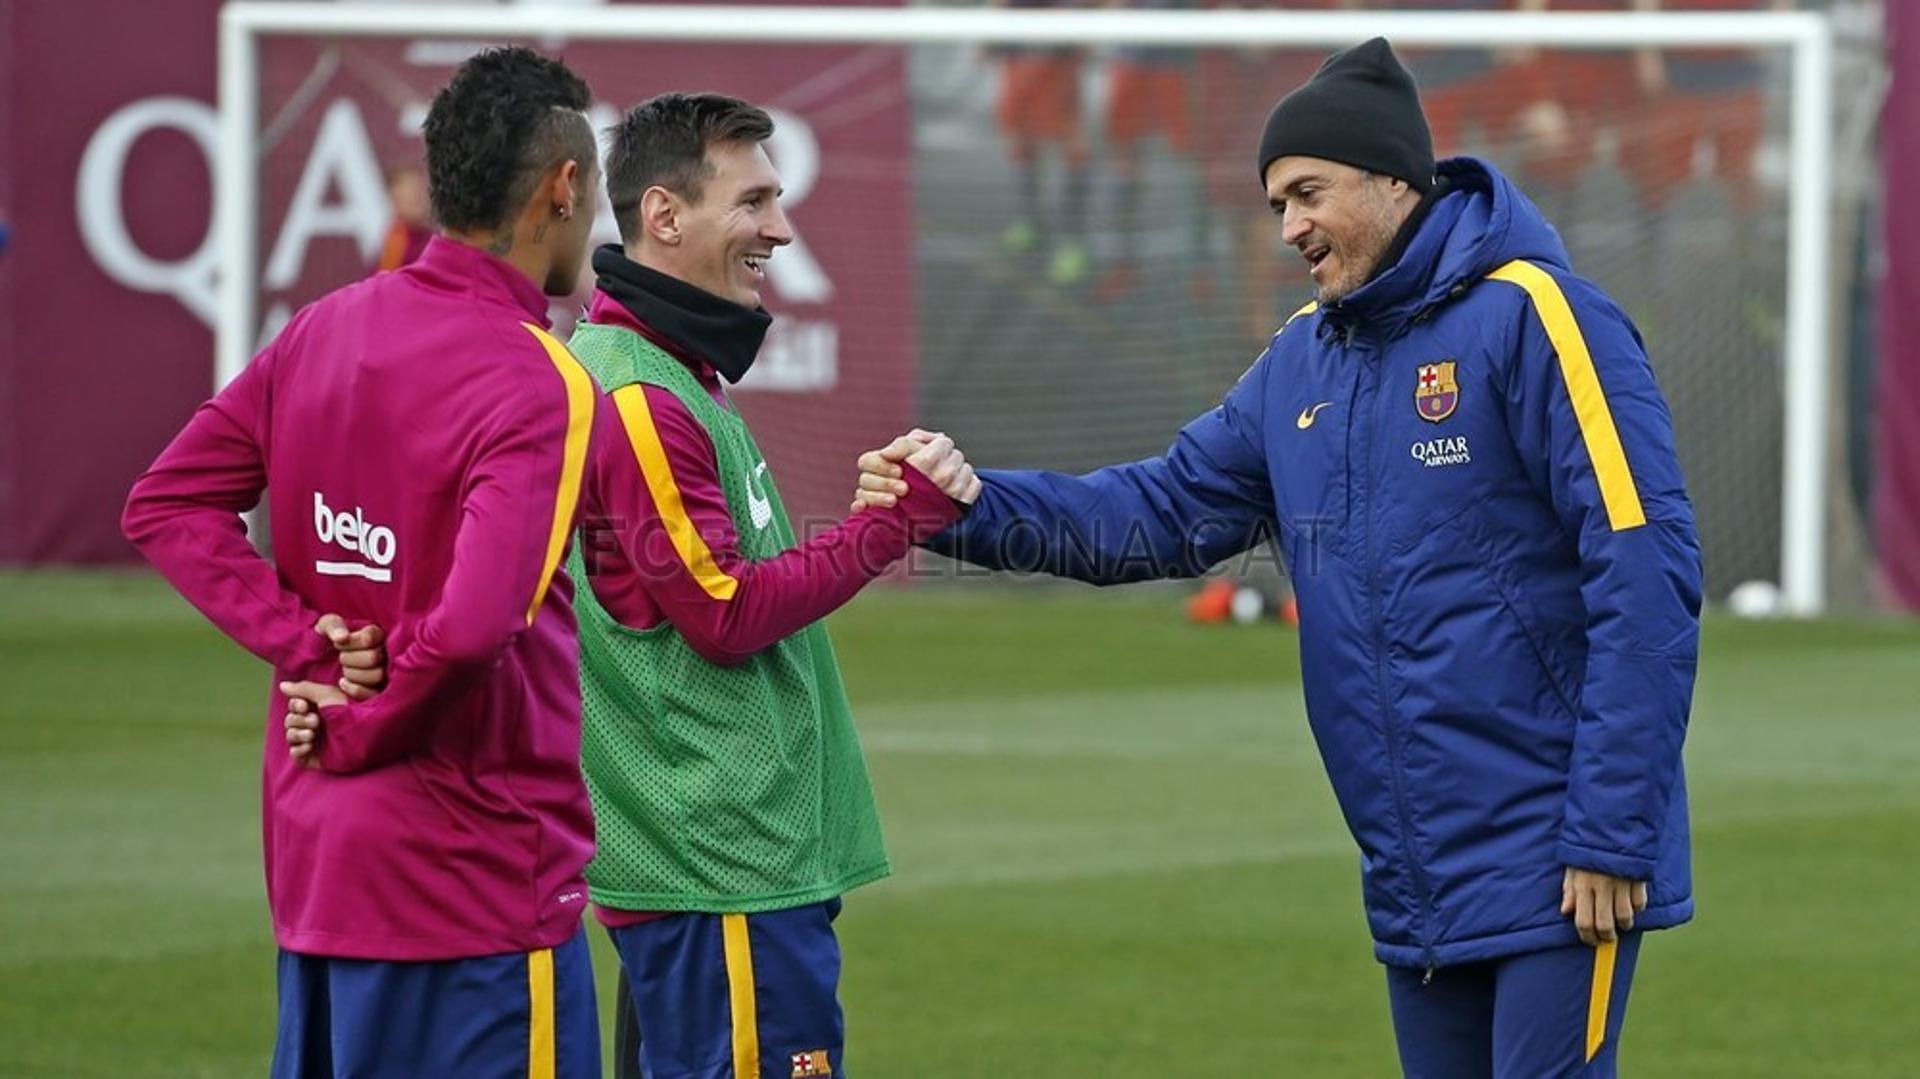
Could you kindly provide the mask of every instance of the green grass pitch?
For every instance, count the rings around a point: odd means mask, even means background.
[[[877,782],[896,870],[893,879],[853,894],[842,918],[852,1073],[864,1078],[1159,1076],[1375,1077],[1396,1074],[1381,974],[1371,958],[1358,898],[1356,862],[1305,727],[1291,630],[1192,628],[1180,618],[1180,592],[969,586],[882,591],[862,598],[832,622]],[[147,574],[0,575],[0,1076],[39,1079],[262,1076],[273,1028],[273,954],[258,863],[257,774],[267,674]],[[1622,1070],[1636,1079],[1879,1079],[1920,1074],[1912,1021],[1920,944],[1910,920],[1920,881],[1920,625],[1886,623],[1746,624],[1710,621],[1688,758],[1694,804],[1698,921],[1649,940],[1632,1000]],[[603,1014],[611,1005],[612,955],[594,929]]]

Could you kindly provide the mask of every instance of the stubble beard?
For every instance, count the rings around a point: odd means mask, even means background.
[[[1383,200],[1372,208],[1367,220],[1358,228],[1351,244],[1342,246],[1342,271],[1339,278],[1318,289],[1317,298],[1323,304],[1340,300],[1368,283],[1381,268],[1379,264],[1396,236],[1398,229],[1390,204]]]

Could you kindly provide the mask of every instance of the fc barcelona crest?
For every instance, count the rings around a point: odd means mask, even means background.
[[[793,1079],[822,1079],[822,1077],[831,1077],[833,1073],[828,1050],[817,1049],[791,1054]]]
[[[1448,361],[1422,365],[1418,369],[1415,395],[1417,409],[1421,418],[1437,424],[1453,414],[1458,404],[1459,392],[1455,376],[1456,361]]]

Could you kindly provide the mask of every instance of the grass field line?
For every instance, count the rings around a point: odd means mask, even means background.
[[[869,753],[968,757],[1085,758],[1152,760],[1174,757],[1198,760],[1221,758],[1231,764],[1246,762],[1298,764],[1304,752],[1319,760],[1304,729],[1257,731],[1268,742],[1247,742],[1246,731],[1188,727],[1167,736],[1148,735],[1122,726],[1104,725],[1097,730],[1076,720],[1073,729],[1019,732],[1003,730],[907,730],[869,723],[860,740]],[[1911,779],[1915,758],[1896,752],[1822,760],[1783,752],[1763,759],[1735,757],[1719,750],[1740,748],[1717,746],[1689,753],[1691,779],[1700,787],[1739,782],[1764,782],[1799,787],[1866,784],[1904,789]]]
[[[978,854],[939,860],[929,867],[930,851],[917,844],[894,844],[910,853],[897,860],[889,891],[933,891],[997,885],[1081,881],[1100,878],[1153,877],[1194,870],[1284,864],[1328,858],[1358,858],[1357,850],[1348,836],[1331,830],[1282,838],[1261,838],[1262,824],[1246,825],[1247,841],[1215,845],[1200,843],[1167,848],[1125,843],[1124,829],[1107,828],[1107,844],[1085,843],[1066,853],[1056,847],[983,857]],[[1864,806],[1832,807],[1810,810],[1770,812],[1743,808],[1696,823],[1701,842],[1710,850],[1717,844],[1716,834],[1727,828],[1742,830],[1782,823],[1846,819],[1872,807]]]
[[[890,894],[954,890],[1015,884],[1022,885],[1136,877],[1156,877],[1195,871],[1238,867],[1273,866],[1358,853],[1345,837],[1315,836],[1277,842],[1256,840],[1212,846],[1203,845],[1161,850],[1128,849],[1118,843],[1070,857],[1053,856],[1030,862],[1012,862],[1002,859],[959,859],[929,868],[910,858],[906,866],[897,865],[884,890]]]
[[[222,920],[205,917],[205,913],[167,918],[165,931],[136,935],[91,935],[66,932],[63,927],[20,936],[0,952],[0,970],[88,961],[133,962],[192,957],[229,948],[248,941],[241,933],[255,933],[263,953],[275,947],[263,894],[257,903],[243,909],[231,908],[234,917]]]
[[[1011,734],[1006,732],[878,730],[862,734],[862,744],[870,753],[962,756],[966,757],[1085,758],[1150,761],[1178,757],[1204,760],[1231,757],[1231,764],[1253,761],[1280,763],[1292,759],[1287,746],[1229,746],[1188,737],[1176,739],[1107,733],[1078,735],[1061,733]]]
[[[864,742],[877,736],[912,735],[896,742],[904,751],[924,744],[935,749],[950,735],[956,752],[968,752],[1002,738],[1015,751],[1038,740],[1072,741],[1127,740],[1205,747],[1217,739],[1234,739],[1231,745],[1243,747],[1246,737],[1269,740],[1276,745],[1307,742],[1310,738],[1298,686],[1280,683],[1272,685],[1228,685],[1165,689],[1037,690],[956,700],[938,698],[911,702],[892,700],[863,706],[856,695],[854,703]]]

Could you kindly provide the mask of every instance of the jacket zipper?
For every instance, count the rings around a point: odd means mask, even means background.
[[[1375,460],[1381,425],[1376,423],[1384,357],[1373,351],[1370,358],[1372,399],[1368,404],[1369,438],[1363,474],[1369,486],[1364,508],[1370,618],[1373,641],[1376,698],[1387,739],[1391,784],[1404,854],[1416,891],[1416,929],[1425,970],[1421,984],[1430,982],[1436,966],[1429,925],[1430,887],[1415,850],[1409,804],[1404,783],[1403,750],[1397,724],[1388,703],[1386,688],[1385,639],[1381,620],[1378,529],[1374,511],[1379,495],[1372,488],[1377,475]],[[1347,327],[1345,342],[1351,348],[1354,327]]]

